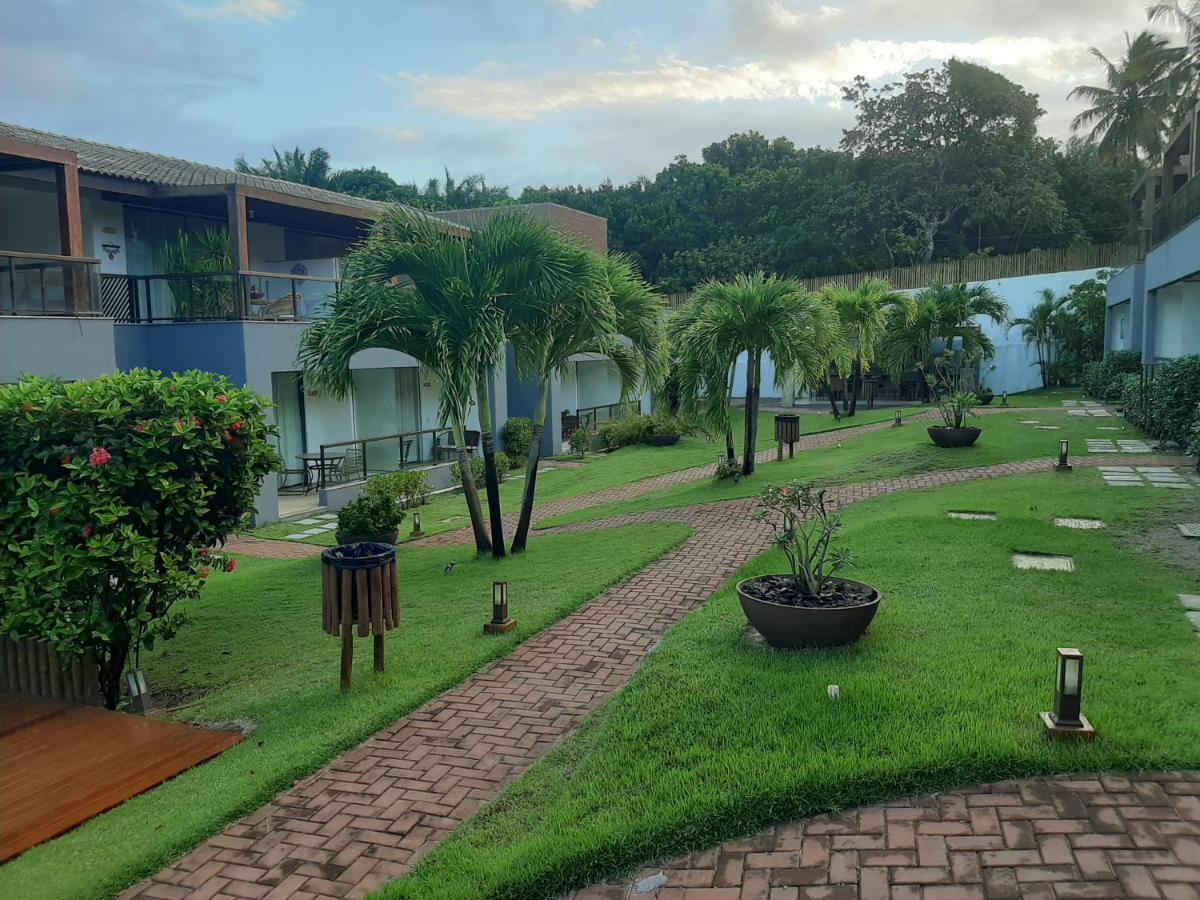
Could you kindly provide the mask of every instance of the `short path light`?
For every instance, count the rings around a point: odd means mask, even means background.
[[[1008,406],[1008,392],[1003,390],[1001,398],[1001,406]]]
[[[413,512],[412,530],[410,536],[411,538],[419,538],[424,536],[421,526],[421,517],[420,512]]]
[[[1055,708],[1053,712],[1042,712],[1041,717],[1047,733],[1050,737],[1057,738],[1092,740],[1096,731],[1081,713],[1081,702],[1084,662],[1083,654],[1076,648],[1058,648],[1055,694]]]
[[[1060,440],[1058,463],[1055,466],[1055,470],[1062,472],[1071,471],[1072,467],[1069,463],[1068,458],[1068,439]]]
[[[902,415],[901,410],[897,409],[894,416],[893,427],[899,427],[903,425],[902,419]]]
[[[493,585],[492,608],[492,620],[484,625],[484,634],[501,634],[513,630],[517,624],[516,620],[511,620],[508,615],[508,581],[494,581]]]

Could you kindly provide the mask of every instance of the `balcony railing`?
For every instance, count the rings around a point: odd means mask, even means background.
[[[1200,176],[1190,180],[1158,207],[1153,214],[1151,233],[1151,247],[1157,246],[1198,218],[1200,218]]]
[[[600,425],[622,418],[628,415],[637,415],[640,411],[640,404],[636,401],[627,401],[588,407],[581,407],[576,410],[577,427],[590,431],[597,431]]]
[[[100,315],[99,259],[31,254],[12,251],[0,251],[0,315],[39,316],[85,316]]]
[[[339,279],[250,271],[236,273],[192,273],[176,275],[104,275],[102,281],[104,308],[121,322],[138,323],[229,320],[255,321],[293,321],[310,319],[317,314],[325,302],[336,298],[340,285]]]
[[[305,491],[345,482],[359,481],[373,476],[436,463],[455,455],[451,428],[443,427],[387,435],[332,442],[321,444],[318,452],[300,454],[294,467],[289,460],[284,483],[286,487],[302,487]]]

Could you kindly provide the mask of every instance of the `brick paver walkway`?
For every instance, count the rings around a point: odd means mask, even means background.
[[[1013,781],[911,799],[771,827],[755,835],[642,870],[630,880],[595,886],[570,895],[573,900],[954,900],[1066,900],[1113,897],[1196,900],[1200,892],[1200,771],[1127,776],[1095,775]]]
[[[621,687],[669,628],[713,594],[739,568],[767,547],[765,527],[750,520],[753,497],[724,503],[643,513],[570,526],[560,530],[582,530],[637,521],[681,521],[694,530],[689,541],[457,686],[333,762],[127,893],[147,897],[216,896],[358,897],[405,872],[425,853],[575,728],[591,712]],[[885,494],[1045,470],[1049,464],[1042,460],[930,473],[833,488],[829,498],[837,507]]]

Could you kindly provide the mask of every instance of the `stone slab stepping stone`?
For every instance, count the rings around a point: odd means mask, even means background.
[[[1178,527],[1182,536],[1189,538],[1200,538],[1200,523],[1195,523],[1193,524],[1179,524]]]
[[[1139,467],[1134,467],[1137,472],[1144,473],[1157,473],[1176,474],[1174,468],[1167,466],[1137,466]]]
[[[1063,400],[1059,402],[1061,402],[1062,406],[1067,407],[1076,407],[1079,405],[1079,401],[1075,400]]]
[[[305,532],[306,533],[297,533],[286,535],[286,539],[296,541],[302,540],[309,535]]]
[[[1046,554],[1014,552],[1012,558],[1013,563],[1016,568],[1024,570],[1054,571],[1075,572],[1073,557]]]
[[[296,524],[299,524],[309,526],[320,524],[319,520],[314,518],[306,518],[306,519],[297,520]]]
[[[1020,424],[1034,425],[1038,424],[1040,420],[1020,420]]]
[[[1120,431],[1124,429],[1119,426],[1098,426],[1098,430],[1109,431]]]
[[[1112,413],[1107,410],[1103,409],[1095,409],[1089,411],[1091,416],[1096,417],[1112,417]]]
[[[1091,530],[1106,528],[1106,523],[1100,520],[1083,518],[1063,517],[1055,517],[1053,521],[1054,525],[1067,528],[1085,530]]]
[[[1084,407],[1098,407],[1102,405],[1098,402],[1090,400],[1082,400],[1078,403]]]
[[[1200,631],[1200,611],[1187,611],[1185,614],[1189,621],[1197,631]]]
[[[316,536],[324,533],[326,529],[320,528],[313,528],[299,533],[303,536],[306,537]]]
[[[1034,425],[1035,430],[1060,430],[1060,426],[1036,425]]]
[[[316,516],[316,518],[326,520],[332,520],[337,518],[337,514],[323,514]]]
[[[1122,452],[1133,453],[1147,453],[1152,452],[1151,448],[1145,441],[1135,440],[1117,440],[1116,442]]]
[[[334,523],[319,525],[315,530],[323,532],[327,532],[335,530],[338,526]]]
[[[1139,487],[1148,485],[1139,479],[1133,480],[1119,480],[1106,478],[1105,480],[1108,485],[1117,487],[1130,486],[1135,486]]]
[[[1185,609],[1192,611],[1200,611],[1200,595],[1178,594],[1179,598]]]
[[[1179,482],[1151,482],[1151,486],[1163,488],[1178,489],[1194,489],[1193,485],[1185,481]]]
[[[992,512],[952,511],[949,511],[945,514],[951,518],[963,520],[997,520],[997,515]]]

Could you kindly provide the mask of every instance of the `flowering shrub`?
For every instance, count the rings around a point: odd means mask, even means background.
[[[265,401],[252,391],[237,388],[221,376],[194,372],[169,377],[139,369],[71,384],[30,377],[0,389],[0,633],[55,642],[61,653],[95,652],[102,695],[110,708],[119,701],[121,674],[130,653],[173,635],[181,619],[174,604],[196,598],[211,570],[233,571],[235,561],[214,551],[252,509],[261,479],[278,465],[264,418]]]
[[[759,508],[755,516],[756,520],[767,522],[772,531],[772,541],[775,547],[783,551],[789,562],[792,575],[799,580],[803,591],[807,596],[818,597],[824,593],[828,581],[844,568],[854,565],[848,550],[832,546],[842,528],[841,517],[826,507],[826,490],[794,480],[782,485],[767,485],[759,495]]]

